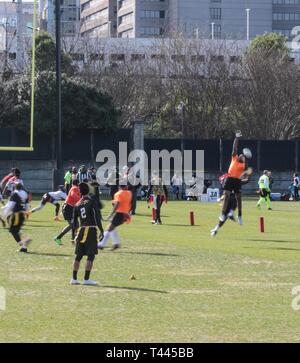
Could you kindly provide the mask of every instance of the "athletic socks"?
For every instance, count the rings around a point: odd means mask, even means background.
[[[101,242],[101,243],[98,244],[98,248],[99,246],[103,248],[107,243],[110,237],[111,232],[107,231],[105,231],[104,234],[104,236]]]
[[[77,280],[77,275],[78,271],[74,271],[73,269],[73,280]]]
[[[116,230],[114,230],[110,232],[111,234],[112,239],[113,243],[113,246],[121,244],[120,243],[120,239],[118,234]]]
[[[92,271],[89,271],[85,270],[84,280],[86,281],[89,280],[90,276],[90,272]]]

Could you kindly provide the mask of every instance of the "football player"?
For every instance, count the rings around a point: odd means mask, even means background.
[[[65,190],[63,185],[60,185],[57,191],[44,194],[41,201],[39,206],[31,210],[30,213],[34,213],[42,209],[48,203],[52,203],[55,207],[55,216],[54,220],[59,222],[59,216],[58,218],[60,207],[59,201],[61,200],[65,200],[67,197]]]
[[[8,202],[5,207],[2,208],[1,212],[3,220],[7,219],[9,226],[9,231],[12,235],[17,243],[19,244],[20,248],[19,252],[27,252],[27,247],[31,240],[30,238],[26,237],[21,238],[20,232],[25,220],[25,213],[28,207],[28,193],[24,189],[22,183],[15,183],[15,189],[12,193]]]
[[[111,213],[108,218],[111,222],[108,227],[104,234],[103,240],[98,244],[98,249],[103,249],[106,245],[109,239],[112,238],[112,250],[116,250],[116,249],[120,248],[120,241],[119,236],[116,230],[116,228],[125,223],[130,223],[131,219],[129,214],[131,210],[132,206],[132,192],[128,190],[128,186],[121,183],[120,189],[114,196],[113,205],[113,209]]]
[[[76,205],[79,201],[81,197],[80,191],[78,186],[80,182],[76,179],[72,181],[72,187],[69,192],[65,202],[62,208],[62,211],[64,219],[68,222],[68,225],[62,230],[60,234],[55,237],[54,240],[57,244],[58,245],[62,245],[62,241],[61,240],[65,234],[66,234],[70,231],[72,231],[72,240],[74,243],[75,235],[75,231],[72,227],[73,212]]]
[[[73,216],[72,225],[73,228],[77,228],[77,234],[75,238],[76,247],[75,250],[75,259],[73,265],[73,275],[70,283],[73,285],[80,285],[77,276],[83,256],[87,256],[83,285],[97,285],[97,283],[89,278],[91,273],[95,256],[98,252],[97,244],[98,240],[97,233],[97,229],[99,229],[101,235],[100,240],[103,235],[103,228],[101,222],[98,206],[95,200],[89,194],[89,186],[85,183],[80,183],[79,186],[81,198],[75,207]],[[79,227],[78,220],[81,222]]]

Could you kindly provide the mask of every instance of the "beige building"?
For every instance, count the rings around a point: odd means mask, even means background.
[[[168,4],[170,0],[81,0],[81,34],[93,34],[102,37],[139,38],[137,37],[160,37],[166,34]]]
[[[81,0],[81,17],[80,30],[81,34],[86,35],[95,35],[101,37],[116,37],[117,31],[117,0]]]

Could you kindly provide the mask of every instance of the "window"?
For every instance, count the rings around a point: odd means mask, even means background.
[[[159,27],[142,27],[141,30],[141,35],[162,35],[163,33],[163,29]]]
[[[196,63],[204,63],[205,61],[205,56],[203,55],[192,55],[191,58],[191,62],[195,64]]]
[[[151,59],[161,60],[165,60],[166,59],[165,55],[159,54],[152,54],[151,57]]]
[[[230,59],[230,63],[240,63],[241,61],[241,57],[239,56],[231,56]]]
[[[76,53],[71,53],[70,55],[73,60],[76,61],[84,61],[84,54]]]
[[[142,10],[141,13],[141,18],[163,18],[161,19],[165,18],[165,12],[163,11],[144,10]]]
[[[125,61],[125,54],[111,54],[110,56],[110,60],[113,61]]]
[[[90,60],[93,61],[104,61],[104,54],[102,54],[92,53],[90,56]]]
[[[131,54],[131,60],[134,61],[140,61],[145,59],[145,54]]]
[[[300,13],[279,13],[275,12],[277,13],[273,13],[273,21],[296,21],[300,20]]]
[[[119,25],[122,24],[127,24],[132,22],[133,20],[133,13],[128,13],[130,14],[127,14],[123,16],[119,17]]]
[[[210,19],[213,20],[220,20],[221,18],[221,14],[222,16],[221,11],[223,9],[219,8],[210,8]]]
[[[181,62],[181,63],[185,62],[185,55],[172,55],[171,58],[173,60],[176,62]]]
[[[216,62],[223,62],[224,60],[224,56],[220,55],[212,55],[211,57],[211,61]]]

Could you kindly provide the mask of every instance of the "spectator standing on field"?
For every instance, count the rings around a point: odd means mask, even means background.
[[[269,211],[270,209],[271,211],[270,198],[270,190],[269,181],[268,170],[264,170],[263,174],[260,178],[258,182],[259,188],[259,192],[260,198],[257,204],[257,206],[260,210],[262,202],[263,203],[266,203]]]
[[[72,169],[70,166],[65,174],[64,178],[66,194],[68,194],[72,184]]]
[[[269,186],[270,192],[271,192],[273,184],[274,184],[274,179],[272,175],[272,172],[270,171],[268,171],[269,182]]]
[[[293,178],[293,189],[294,199],[295,201],[299,201],[299,191],[300,181],[299,177],[297,173],[294,173]]]
[[[177,173],[175,173],[171,180],[172,191],[175,196],[175,199],[178,200],[179,200],[179,191],[181,185],[182,187],[182,180],[181,176],[177,175]]]

